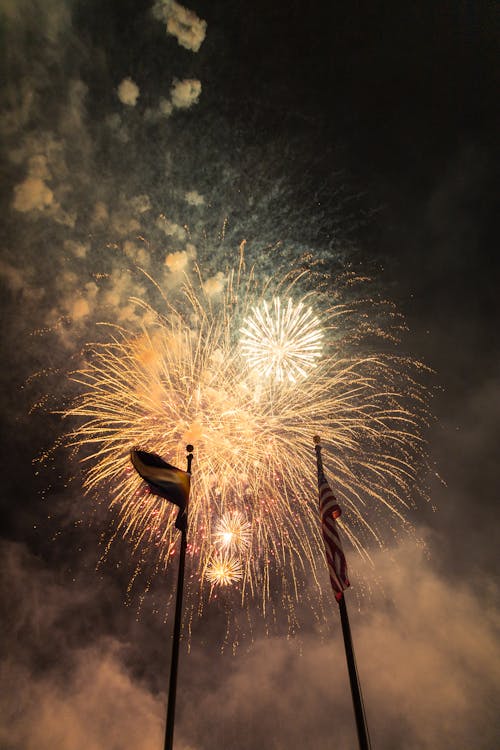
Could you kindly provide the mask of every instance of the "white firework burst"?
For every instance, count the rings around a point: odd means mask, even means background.
[[[239,511],[225,512],[219,520],[216,527],[215,535],[215,541],[222,549],[229,550],[237,550],[242,551],[248,548],[250,544],[252,531],[251,525]]]
[[[308,373],[315,365],[321,354],[323,333],[318,320],[311,308],[306,306],[302,300],[295,304],[290,298],[284,305],[279,297],[274,297],[270,306],[265,300],[257,307],[252,308],[253,316],[246,317],[241,328],[240,349],[252,368],[260,375],[280,382],[287,381],[294,383],[306,377]]]

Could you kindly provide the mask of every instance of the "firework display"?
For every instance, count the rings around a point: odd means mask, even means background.
[[[305,289],[313,282],[306,274],[286,276],[258,286],[253,268],[246,272],[242,260],[238,268],[227,272],[220,294],[210,296],[200,274],[186,281],[175,307],[166,296],[162,313],[137,299],[133,301],[142,314],[141,330],[112,327],[109,341],[90,347],[87,366],[71,376],[79,384],[80,394],[65,415],[78,418],[68,442],[84,451],[84,486],[89,495],[106,493],[117,512],[117,533],[128,538],[142,558],[153,549],[158,569],[167,566],[176,553],[175,507],[153,495],[129,465],[129,451],[135,447],[154,452],[181,466],[187,442],[195,445],[189,514],[189,552],[194,572],[192,587],[203,598],[204,586],[237,586],[241,601],[258,598],[265,610],[266,600],[278,592],[287,602],[297,597],[303,581],[318,581],[315,568],[322,565],[312,458],[312,436],[319,432],[328,451],[329,468],[343,512],[343,532],[360,554],[367,554],[370,542],[385,543],[381,527],[404,528],[419,456],[425,399],[406,361],[380,354],[354,355],[350,342],[361,335],[361,324],[352,309],[341,305],[331,307],[323,294]],[[283,350],[279,366],[273,358],[271,339],[278,334]]]

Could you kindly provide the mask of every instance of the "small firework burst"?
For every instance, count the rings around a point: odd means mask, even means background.
[[[215,552],[210,559],[206,567],[205,576],[212,585],[225,586],[233,584],[242,578],[243,570],[241,561],[235,556],[226,551],[221,552]]]
[[[274,297],[271,306],[264,300],[260,306],[253,308],[253,315],[246,318],[240,330],[240,347],[243,354],[253,368],[262,376],[273,379],[278,382],[287,381],[294,383],[299,379],[304,378],[313,367],[321,354],[323,333],[320,327],[318,318],[314,315],[311,307],[307,307],[302,300],[296,303],[289,299],[284,305],[278,297]]]
[[[251,539],[251,525],[239,511],[225,512],[219,520],[216,526],[215,535],[215,541],[222,549],[238,551],[243,551],[249,547]]]

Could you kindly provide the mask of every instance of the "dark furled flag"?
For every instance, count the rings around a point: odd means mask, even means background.
[[[347,574],[347,565],[338,532],[336,520],[341,514],[341,510],[324,474],[321,466],[318,472],[319,504],[322,531],[331,584],[337,601],[341,600],[344,590],[350,586]]]
[[[186,531],[187,527],[187,508],[190,486],[190,474],[165,462],[160,456],[140,450],[133,449],[130,454],[131,460],[136,471],[147,483],[152,493],[165,499],[180,507],[175,524],[178,529]]]

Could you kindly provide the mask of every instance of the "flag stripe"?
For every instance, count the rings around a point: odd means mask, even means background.
[[[337,528],[336,519],[341,515],[341,510],[322,470],[321,470],[318,477],[319,503],[322,531],[331,585],[337,600],[341,599],[344,590],[350,586],[347,573],[347,565]]]

